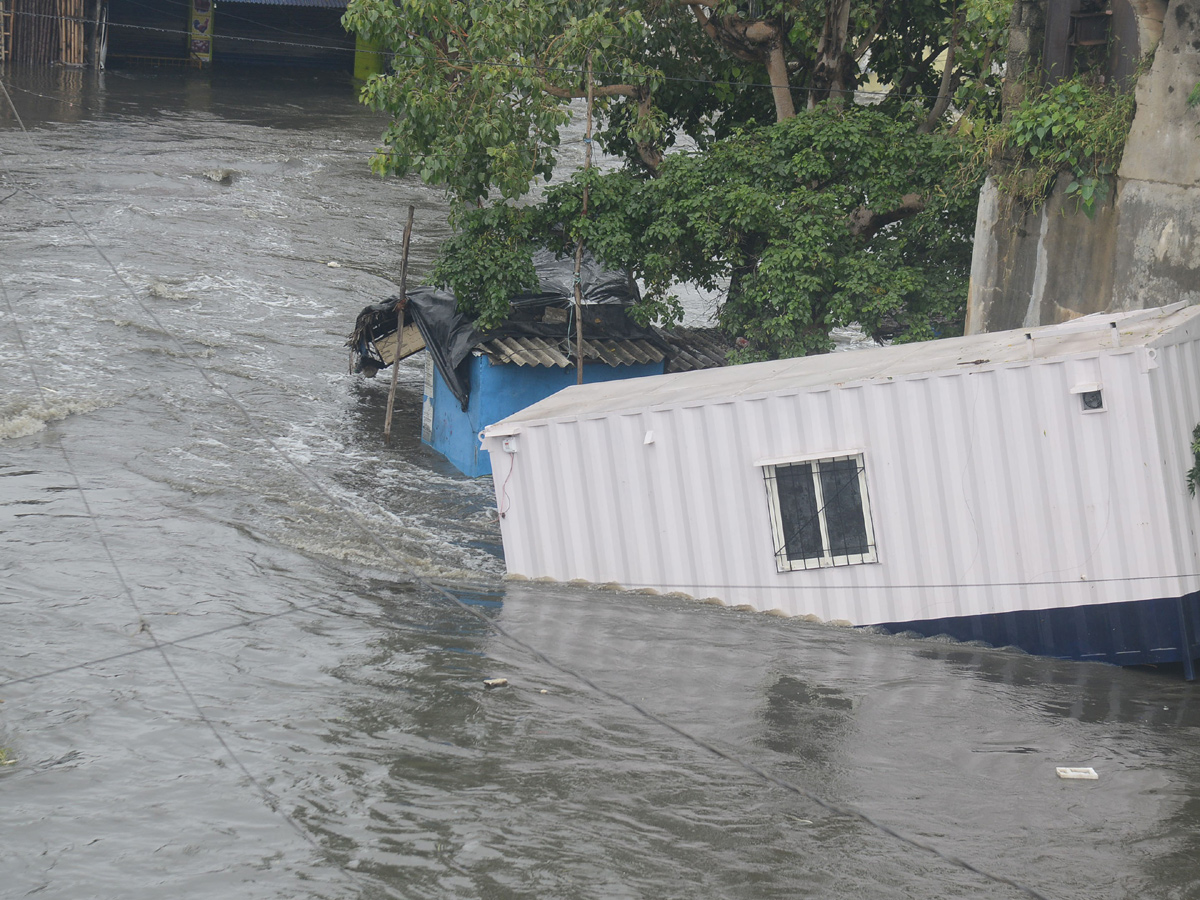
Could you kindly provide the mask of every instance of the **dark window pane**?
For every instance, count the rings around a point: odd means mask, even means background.
[[[858,459],[853,458],[821,463],[819,474],[823,496],[826,524],[832,556],[864,554],[869,551],[859,484]]]
[[[780,510],[784,534],[785,552],[789,561],[821,557],[823,553],[815,490],[811,464],[779,466],[775,469]]]

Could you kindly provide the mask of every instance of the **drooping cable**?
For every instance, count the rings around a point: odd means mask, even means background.
[[[798,785],[774,775],[756,764],[684,729],[629,698],[599,684],[583,673],[553,659],[447,589],[423,577],[390,548],[302,465],[297,462],[262,427],[237,396],[216,381],[187,346],[145,303],[86,227],[79,222],[67,206],[24,187],[19,189],[40,201],[59,208],[105,263],[135,303],[157,328],[178,348],[180,355],[212,389],[225,397],[256,435],[307,484],[336,510],[352,528],[360,533],[409,578],[456,605],[510,644],[555,671],[581,683],[597,694],[632,710],[651,723],[787,792],[834,814],[854,819],[906,845],[930,854],[954,866],[991,882],[1008,886],[1035,900],[1049,900],[1044,895],[1016,880],[981,868],[928,843],[902,833],[857,809],[832,802]],[[259,790],[267,804],[324,855],[329,854],[279,807],[273,796],[241,765],[243,772]],[[200,709],[193,695],[183,688],[225,749],[236,760],[231,749]],[[0,86],[16,114],[11,98],[1,79]],[[22,126],[25,136],[32,144],[33,138]],[[178,681],[180,676],[167,662]],[[115,568],[116,560],[108,554]]]

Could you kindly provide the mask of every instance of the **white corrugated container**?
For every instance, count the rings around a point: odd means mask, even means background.
[[[1200,589],[1196,536],[1200,505],[1185,489],[1192,429],[1200,420],[1200,307],[1177,307],[1083,318],[1062,325],[569,388],[486,429],[509,574],[646,588],[861,625],[942,620],[1184,597]],[[874,548],[863,563],[790,570],[777,561],[775,539],[783,521],[768,501],[768,465],[861,454]],[[1098,392],[1103,409],[1083,408]]]

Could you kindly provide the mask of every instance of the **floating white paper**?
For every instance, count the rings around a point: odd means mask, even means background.
[[[1056,771],[1059,778],[1069,779],[1097,780],[1099,776],[1092,767],[1057,767]]]

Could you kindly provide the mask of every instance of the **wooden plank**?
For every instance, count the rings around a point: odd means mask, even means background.
[[[425,343],[419,329],[413,322],[404,326],[401,337],[399,360],[402,360],[426,347]],[[373,341],[376,350],[386,365],[392,365],[396,360],[396,333],[392,332],[383,338]]]

